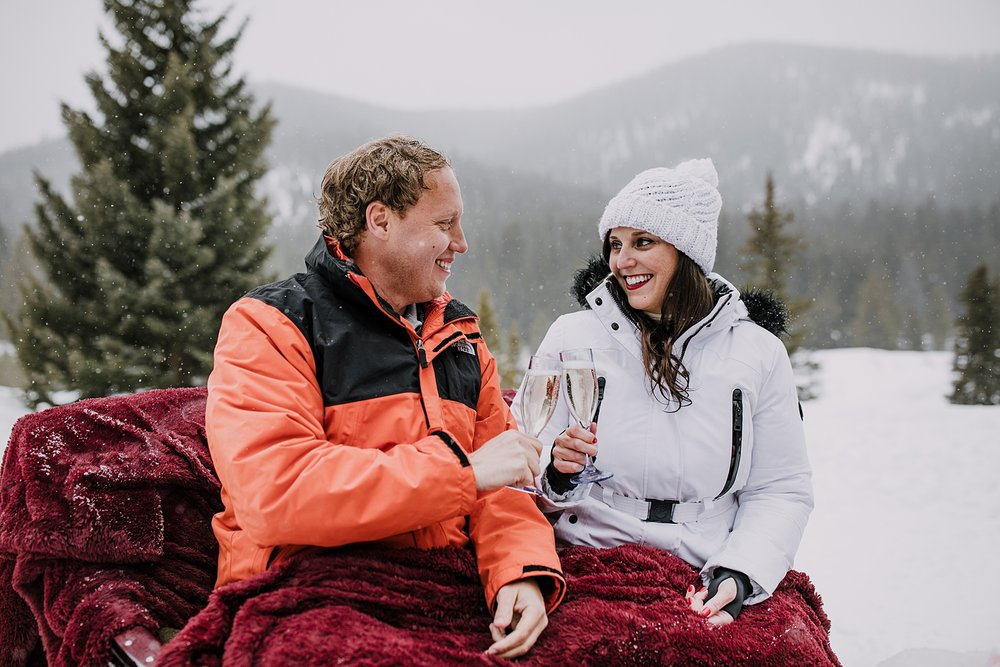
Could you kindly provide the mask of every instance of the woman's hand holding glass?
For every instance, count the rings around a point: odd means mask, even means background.
[[[592,423],[588,430],[575,423],[554,439],[552,454],[552,462],[556,470],[562,473],[575,475],[583,470],[587,464],[588,458],[597,455],[596,423]]]
[[[571,414],[581,429],[594,429],[593,423],[598,411],[603,391],[603,385],[599,380],[597,375],[591,348],[580,348],[561,351],[559,356],[562,363],[566,402]],[[593,463],[589,453],[585,458],[582,470],[571,478],[570,482],[577,485],[587,484],[605,480],[614,474],[599,470]]]

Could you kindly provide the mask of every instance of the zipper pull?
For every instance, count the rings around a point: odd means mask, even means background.
[[[417,346],[418,359],[421,367],[425,369],[428,367],[428,363],[425,350],[423,346],[422,339],[418,338],[416,342]]]
[[[741,389],[734,389],[732,397],[733,401],[733,428],[734,434],[743,430],[743,410],[742,393]]]
[[[593,419],[594,422],[598,422],[600,410],[604,395],[606,383],[606,377],[602,376],[598,376],[598,393],[597,402]]]

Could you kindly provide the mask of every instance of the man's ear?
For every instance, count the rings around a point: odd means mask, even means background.
[[[369,204],[366,210],[366,230],[376,238],[383,240],[388,237],[388,228],[392,212],[388,206],[379,201],[374,201]]]

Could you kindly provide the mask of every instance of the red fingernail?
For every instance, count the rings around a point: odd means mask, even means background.
[[[707,590],[707,588],[705,587],[701,587],[703,588],[699,589],[698,593],[706,592]]]
[[[695,590],[693,585],[689,585],[687,592],[689,595],[693,593],[694,591]]]
[[[700,612],[702,616],[706,618],[712,615],[712,613],[713,613],[711,608],[706,607]]]

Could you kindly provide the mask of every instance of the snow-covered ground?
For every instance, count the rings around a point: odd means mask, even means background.
[[[0,386],[0,452],[5,450],[9,437],[11,428],[16,420],[29,411],[21,402],[19,398],[19,392],[8,387]]]
[[[832,623],[832,644],[846,667],[983,667],[1000,665],[1000,581],[995,564],[1000,553],[1000,407],[954,406],[945,400],[951,385],[951,354],[935,352],[890,352],[867,349],[841,349],[815,353],[819,365],[819,398],[804,405],[817,502],[795,566],[808,573],[822,596]],[[14,391],[0,387],[0,448],[5,447],[13,421],[26,412]]]
[[[1000,577],[995,573],[1000,546],[1000,406],[955,406],[946,401],[951,389],[951,354],[934,352],[890,352],[867,349],[840,349],[814,354],[821,365],[820,399],[805,404],[805,419],[817,501],[795,567],[809,574],[823,598],[832,623],[832,644],[846,667],[866,667],[895,656],[892,665],[1000,665]],[[905,649],[945,649],[951,652],[911,651],[899,656]]]

